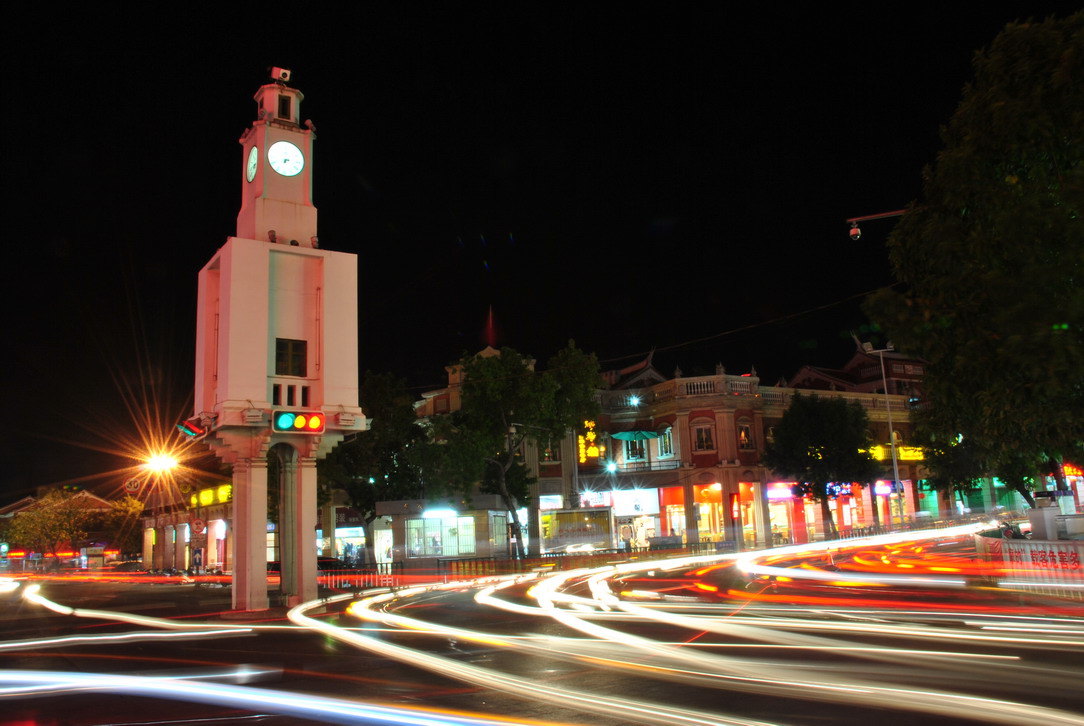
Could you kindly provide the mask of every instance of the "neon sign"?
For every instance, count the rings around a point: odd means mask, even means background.
[[[597,459],[605,454],[606,447],[597,443],[597,434],[595,430],[596,422],[588,420],[584,422],[584,433],[578,436],[578,460],[580,464],[587,463],[588,459]]]

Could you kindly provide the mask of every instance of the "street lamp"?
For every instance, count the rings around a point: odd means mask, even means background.
[[[178,466],[178,461],[173,456],[166,452],[149,453],[142,466],[150,475],[152,490],[155,495],[156,505],[151,509],[154,513],[154,527],[156,539],[159,522],[159,518],[164,508],[164,501],[162,491],[162,477],[169,477]],[[155,555],[152,551],[152,566]]]
[[[144,468],[153,473],[160,475],[169,471],[177,467],[178,463],[175,458],[167,454],[152,454],[144,464]]]
[[[904,525],[904,516],[902,483],[900,481],[894,428],[892,420],[891,406],[883,357],[883,353],[895,351],[890,341],[884,349],[873,349],[872,345],[867,342],[862,345],[864,351],[868,354],[877,354],[879,358],[884,390],[893,472],[893,490],[897,496],[896,508],[898,512],[900,527]]]

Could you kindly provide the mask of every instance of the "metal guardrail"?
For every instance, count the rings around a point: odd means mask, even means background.
[[[363,589],[381,587],[398,587],[402,582],[404,567],[401,561],[378,563],[363,568],[346,570],[321,570],[318,574],[317,581],[320,586],[337,589]]]
[[[519,559],[488,557],[481,558],[441,559],[437,561],[437,573],[444,581],[534,572],[559,571],[603,566],[617,561],[656,560],[680,556],[712,554],[737,551],[736,543],[728,541],[718,542],[702,542],[672,547],[662,546],[643,548],[599,550],[570,553],[546,553],[539,556]]]

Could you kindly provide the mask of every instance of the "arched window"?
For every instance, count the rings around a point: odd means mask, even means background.
[[[737,436],[738,449],[742,451],[748,451],[755,450],[756,448],[753,436],[753,429],[752,422],[747,419],[739,419],[736,430]]]
[[[707,451],[713,451],[716,449],[715,440],[715,428],[714,423],[707,420],[700,422],[695,422],[691,424],[691,428],[693,447],[694,451],[702,452]]]
[[[672,427],[666,426],[658,432],[659,435],[657,441],[659,458],[668,458],[674,455]]]

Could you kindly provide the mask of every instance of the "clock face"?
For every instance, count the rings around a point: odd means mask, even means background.
[[[289,177],[296,176],[304,169],[304,157],[300,149],[292,143],[285,141],[278,141],[271,145],[267,153],[267,159],[273,170],[281,175]]]
[[[250,150],[248,155],[246,169],[246,178],[248,182],[252,182],[254,179],[257,171],[258,161],[258,150],[256,146],[253,146]]]

